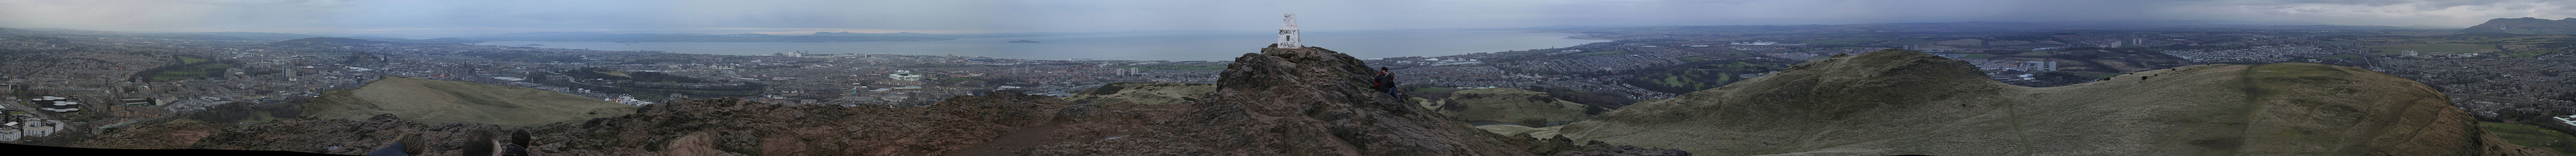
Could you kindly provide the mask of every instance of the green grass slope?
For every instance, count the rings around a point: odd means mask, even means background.
[[[1098,88],[1086,90],[1075,95],[1063,98],[1065,100],[1086,104],[1128,102],[1144,104],[1177,104],[1197,102],[1206,98],[1208,93],[1216,90],[1215,85],[1202,83],[1110,83]]]
[[[2567,133],[2555,130],[2527,124],[2496,122],[2485,122],[2481,121],[2479,124],[2504,139],[2515,144],[2531,147],[2551,148],[2563,155],[2576,154],[2576,135],[2571,135]]]
[[[1496,121],[1535,126],[1544,125],[1549,122],[1582,121],[1590,116],[1584,112],[1588,106],[1550,97],[1546,93],[1507,88],[1485,88],[1452,92],[1451,97],[1423,106],[1429,109],[1438,111],[1460,121]]]
[[[1782,72],[1713,89],[1689,93],[1673,99],[1639,103],[1561,128],[1562,134],[1579,142],[1602,141],[1613,144],[1682,149],[1708,155],[2329,155],[2556,155],[2544,149],[2514,145],[2478,127],[2472,119],[2446,103],[2443,95],[2413,81],[2356,68],[2306,63],[2255,65],[2198,65],[2120,75],[2108,81],[2044,88],[2019,87],[1986,80],[1967,63],[1906,50],[1887,50],[1799,64]]]
[[[340,119],[363,120],[378,114],[394,114],[403,118],[436,123],[486,123],[514,127],[527,127],[559,122],[580,122],[592,118],[607,117],[632,113],[636,107],[578,96],[528,88],[458,81],[445,81],[411,77],[394,77],[388,76],[354,90],[335,90],[329,91],[304,106],[304,112],[324,119]]]

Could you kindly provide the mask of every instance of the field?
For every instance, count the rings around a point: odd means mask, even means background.
[[[2486,44],[2395,44],[2393,45],[2379,45],[2363,46],[2366,48],[2378,49],[2383,52],[2399,52],[2403,50],[2414,50],[2420,52],[2468,53],[2485,53],[2502,52],[2496,45]]]
[[[2480,121],[2479,125],[2512,143],[2532,147],[2553,148],[2563,155],[2576,154],[2576,136],[2550,129],[2526,124],[2495,122],[2488,122]]]
[[[506,127],[522,127],[535,126],[558,122],[580,122],[591,118],[606,117],[632,113],[636,107],[585,97],[527,88],[458,81],[444,81],[410,77],[386,77],[354,90],[331,90],[303,107],[305,114],[327,119],[344,119],[363,120],[378,114],[394,114],[405,119],[435,123],[486,123],[502,125]]]
[[[197,58],[189,57],[177,57],[181,60],[176,64],[184,64],[196,62],[202,62],[207,60]]]

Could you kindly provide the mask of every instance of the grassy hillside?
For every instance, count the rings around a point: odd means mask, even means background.
[[[1452,92],[1450,96],[1437,102],[1423,102],[1425,108],[1438,111],[1460,121],[1496,121],[1535,126],[1540,126],[1550,122],[1560,122],[1579,121],[1590,118],[1586,112],[1589,106],[1554,98],[1545,93],[1509,88],[1485,88]]]
[[[1064,98],[1064,100],[1087,104],[1100,103],[1132,102],[1143,104],[1181,104],[1201,101],[1207,97],[1207,93],[1215,91],[1216,87],[1212,84],[1196,83],[1112,83],[1096,88],[1084,91],[1073,96]]]
[[[2532,147],[2551,148],[2563,155],[2576,154],[2576,137],[2564,132],[2526,124],[2495,122],[2479,122],[2480,126],[2515,144]]]
[[[536,89],[458,81],[444,81],[410,77],[392,77],[388,76],[355,90],[331,90],[304,106],[304,113],[322,118],[364,120],[378,114],[394,114],[403,118],[436,123],[454,123],[459,122],[486,123],[517,127],[534,126],[557,122],[580,122],[591,118],[606,117],[632,113],[635,107],[600,100]]]
[[[2197,65],[2119,75],[2107,81],[2043,88],[2014,86],[1986,80],[1966,62],[1902,50],[1888,50],[1799,64],[1774,75],[1749,79],[1723,87],[1689,93],[1676,98],[1636,104],[1563,127],[1561,133],[1579,142],[1601,141],[1613,144],[1685,149],[1695,154],[1728,155],[1892,155],[1911,154],[1934,155],[2555,155],[2547,150],[2511,144],[2479,127],[2473,120],[2448,104],[2443,95],[2413,81],[2357,68],[2307,63],[2252,65]]]

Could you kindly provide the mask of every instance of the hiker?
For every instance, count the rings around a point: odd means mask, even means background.
[[[1391,96],[1401,97],[1401,93],[1397,91],[1397,88],[1391,73],[1387,72],[1391,69],[1382,66],[1377,73],[1375,83],[1372,87],[1377,90],[1382,91]]]
[[[523,129],[515,129],[507,142],[503,142],[493,130],[477,130],[470,133],[468,140],[462,148],[463,150],[462,154],[466,156],[523,156],[528,155],[526,148],[526,144],[530,142],[529,134]]]

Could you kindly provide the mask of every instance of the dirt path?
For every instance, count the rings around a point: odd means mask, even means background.
[[[1023,129],[1006,134],[983,144],[955,151],[942,153],[943,156],[1008,156],[1021,149],[1049,143],[1061,142],[1059,140],[1047,139],[1048,135],[1062,128],[1062,126],[1051,124]]]

